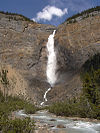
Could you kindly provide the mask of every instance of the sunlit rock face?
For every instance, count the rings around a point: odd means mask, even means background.
[[[57,54],[59,64],[60,64],[65,67],[67,64],[69,70],[70,69],[76,69],[74,70],[81,68],[85,61],[96,53],[100,51],[100,27],[100,12],[99,14],[93,17],[90,17],[82,20],[75,23],[67,24],[67,22],[61,25],[60,24],[56,33],[55,40],[55,45],[57,49],[58,53],[58,56]]]
[[[48,94],[48,98],[50,102],[59,101],[65,100],[66,98],[70,97],[70,98],[74,96],[78,97],[81,91],[82,85],[82,83],[80,79],[80,71],[84,63],[90,58],[97,53],[100,53],[100,13],[95,16],[84,19],[75,23],[67,24],[65,21],[65,23],[58,26],[55,37],[55,46],[57,57],[57,63],[58,69],[57,67],[58,79],[58,83]]]
[[[57,80],[55,86],[51,89],[47,95],[47,100],[48,98],[47,104],[51,103],[55,101],[64,100],[68,97],[78,96],[81,91],[82,84],[80,78],[79,74],[83,64],[88,59],[96,53],[100,52],[100,13],[95,16],[92,16],[79,21],[75,23],[69,24],[65,23],[58,26],[57,28],[51,25],[39,24],[23,20],[18,16],[13,16],[17,19],[13,19],[10,15],[10,20],[8,15],[0,14],[0,63],[3,65],[0,65],[1,69],[5,67],[8,71],[8,74],[10,82],[9,94],[16,95],[20,95],[32,101],[32,102],[40,104],[43,100],[44,95],[47,90],[50,86],[47,80],[47,73],[46,75],[48,57],[47,54],[47,50],[46,45],[48,41],[48,38],[53,32],[56,29],[54,40],[54,48],[56,53],[56,57],[57,63],[56,61],[57,70],[56,68]]]
[[[9,94],[18,95],[20,95],[28,99],[31,99],[31,101],[40,103],[43,99],[44,92],[48,89],[50,85],[48,84],[47,79],[46,73],[47,61],[47,50],[46,46],[48,39],[49,35],[53,33],[54,29],[56,29],[56,27],[50,25],[42,24],[38,24],[33,22],[29,22],[24,20],[19,16],[14,15],[6,15],[1,13],[0,16],[0,64],[3,64],[3,68],[6,67],[10,73],[10,82],[11,90],[9,87]],[[17,74],[12,74],[11,70],[12,68],[12,71],[16,71]],[[19,76],[20,80],[18,79],[18,75],[21,75]],[[18,88],[18,91],[16,91],[16,88]],[[26,91],[21,91],[24,90]]]

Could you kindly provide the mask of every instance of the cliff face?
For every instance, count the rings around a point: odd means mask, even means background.
[[[9,91],[8,93],[12,95],[22,95],[26,98],[30,99],[34,101],[42,101],[45,90],[47,90],[48,86],[49,86],[47,82],[46,81],[46,65],[47,59],[46,44],[48,40],[48,36],[52,33],[55,28],[54,26],[48,25],[39,24],[32,22],[25,21],[20,17],[21,16],[0,14],[0,60],[1,64],[0,66],[3,68],[8,69],[8,77],[10,81]]]
[[[65,58],[66,58],[64,62],[69,65],[70,65],[71,68],[75,69],[79,69],[89,57],[93,56],[96,53],[100,51],[99,47],[100,41],[100,14],[97,15],[97,16],[86,18],[88,19],[84,19],[76,23],[70,24],[64,24],[59,26],[57,31],[55,41],[55,45],[62,47],[63,47],[63,50],[67,49],[66,53],[67,52],[68,57],[66,55]],[[60,52],[61,52],[60,48],[57,50]],[[68,63],[71,62],[72,64]],[[72,63],[71,61],[72,59]],[[68,58],[69,57],[69,60]]]
[[[1,67],[0,69],[4,68],[8,70],[8,78],[10,83],[8,93],[12,95],[19,95],[36,103],[37,101],[38,103],[42,102],[44,93],[48,89],[49,85],[46,80],[46,74],[47,56],[46,45],[49,36],[53,31],[56,27],[50,25],[40,24],[23,20],[20,16],[16,16],[6,15],[1,13],[0,16],[0,57]],[[79,72],[86,60],[88,59],[96,53],[100,52],[100,14],[96,14],[98,15],[92,17],[86,18],[82,20],[75,23],[69,24],[66,22],[58,27],[56,32],[55,39],[55,48],[57,55],[57,64],[58,82],[54,88],[48,93],[47,97],[49,102],[66,99],[66,97],[71,97],[80,93],[82,84],[80,80]],[[2,85],[0,89],[3,89]]]
[[[99,13],[95,16],[91,16],[87,18],[79,20],[78,22],[73,23],[69,24],[66,22],[58,27],[57,30],[55,38],[55,47],[57,54],[58,69],[57,70],[59,76],[58,77],[58,84],[53,88],[49,94],[48,94],[51,100],[51,101],[62,100],[66,99],[67,97],[78,96],[78,95],[81,91],[82,85],[80,78],[80,70],[81,70],[84,63],[94,55],[98,53],[100,53],[100,13]],[[54,94],[55,96],[51,95]]]

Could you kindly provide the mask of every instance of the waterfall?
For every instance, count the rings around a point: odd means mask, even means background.
[[[54,38],[56,30],[54,30],[53,34],[50,35],[48,39],[47,45],[45,46],[47,46],[48,58],[47,66],[46,73],[48,82],[51,86],[52,88],[56,82],[57,78],[56,71],[56,66],[57,62],[56,57],[56,53],[54,49]],[[47,93],[52,89],[50,88],[45,92],[44,96],[44,100],[47,101],[46,94],[47,96]],[[43,102],[40,104],[42,105],[45,103]]]
[[[54,30],[53,34],[50,35],[48,39],[47,45],[48,55],[47,69],[46,71],[47,77],[47,79],[51,86],[53,86],[55,83],[57,79],[56,74],[56,54],[54,48],[54,39],[55,31],[57,30]]]

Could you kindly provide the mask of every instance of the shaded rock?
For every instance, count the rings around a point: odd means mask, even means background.
[[[57,121],[54,119],[50,119],[50,121]]]
[[[64,125],[60,124],[56,126],[58,127],[56,128],[66,128]]]
[[[49,129],[50,128],[56,127],[53,125],[49,125]]]

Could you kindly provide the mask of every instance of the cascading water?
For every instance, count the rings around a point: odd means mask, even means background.
[[[44,96],[44,100],[47,101],[47,100],[46,96],[48,92],[49,92],[56,82],[57,81],[56,68],[57,61],[56,58],[56,53],[54,49],[54,38],[56,30],[54,30],[53,34],[50,35],[48,39],[47,45],[48,57],[47,68],[46,72],[48,83],[52,86],[45,92]],[[43,102],[40,104],[42,105],[45,103]]]
[[[56,53],[54,49],[54,37],[56,30],[54,30],[53,34],[50,35],[48,39],[47,48],[48,52],[48,56],[47,69],[46,73],[47,75],[47,79],[51,86],[53,86],[55,83],[57,79],[56,72],[56,63],[57,65],[56,60]]]

